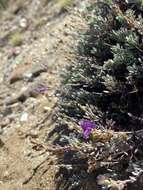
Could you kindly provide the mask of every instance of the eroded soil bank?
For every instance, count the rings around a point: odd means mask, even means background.
[[[25,1],[19,0],[17,1],[12,1],[7,9],[1,12],[1,16],[0,23],[1,27],[0,36],[0,172],[0,189],[3,190],[45,190],[54,190],[54,175],[58,167],[54,165],[54,159],[52,164],[46,159],[49,158],[49,153],[45,151],[47,143],[46,138],[48,133],[54,125],[50,118],[58,99],[55,95],[55,92],[58,88],[60,84],[60,73],[70,61],[74,59],[74,49],[78,41],[79,31],[85,30],[86,26],[83,18],[78,16],[84,12],[86,1],[81,1],[72,6],[68,11],[64,8],[64,4],[57,3],[53,1],[41,1],[35,0]]]

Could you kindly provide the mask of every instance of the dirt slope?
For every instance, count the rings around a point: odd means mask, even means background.
[[[74,56],[73,50],[76,46],[78,37],[78,32],[86,27],[82,18],[75,14],[75,8],[82,12],[85,7],[85,1],[82,1],[75,6],[72,11],[68,12],[63,9],[58,5],[53,4],[50,2],[46,4],[42,1],[33,0],[24,2],[19,0],[17,4],[12,3],[7,10],[1,14],[1,18],[0,22],[1,26],[0,39],[0,172],[0,190],[54,190],[54,175],[58,167],[54,165],[54,160],[52,164],[46,159],[50,157],[48,152],[44,153],[44,147],[38,144],[43,144],[46,148],[46,138],[48,133],[55,124],[51,121],[50,117],[58,99],[54,94],[58,88],[60,83],[60,73]],[[17,46],[16,40],[21,41]],[[15,38],[15,33],[18,34]]]

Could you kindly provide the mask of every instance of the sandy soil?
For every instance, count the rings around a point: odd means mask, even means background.
[[[51,3],[43,4],[45,2],[33,0],[24,2],[19,0],[18,3],[12,4],[6,11],[2,12],[0,22],[1,26],[0,39],[0,120],[0,190],[55,190],[54,176],[59,167],[54,164],[54,157],[50,156],[49,152],[45,151],[46,148],[50,142],[46,142],[47,135],[54,126],[54,122],[51,120],[51,116],[58,100],[58,98],[54,95],[60,84],[60,73],[70,61],[74,59],[74,49],[78,41],[79,31],[84,30],[86,26],[82,18],[75,14],[74,7],[71,12],[66,12],[56,5]],[[22,39],[22,43],[18,46],[14,44],[12,36],[16,31],[20,32]],[[81,3],[76,5],[82,12],[84,8],[81,0]],[[41,88],[45,89],[41,92]]]

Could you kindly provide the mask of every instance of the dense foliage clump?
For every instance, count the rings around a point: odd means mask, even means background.
[[[70,187],[77,189],[97,189],[98,187],[106,189],[135,189],[143,189],[143,181],[139,180],[143,173],[143,153],[142,149],[143,141],[143,53],[143,0],[103,0],[97,2],[89,8],[89,13],[87,17],[89,24],[89,30],[82,37],[79,44],[77,60],[67,71],[64,77],[59,107],[59,121],[64,123],[74,121],[70,134],[70,138],[68,133],[67,137],[61,137],[61,141],[64,139],[68,141],[71,146],[63,150],[64,154],[60,162],[72,166],[66,170],[62,168],[62,172],[65,173],[66,181],[69,180]],[[82,122],[95,122],[96,126],[93,128],[88,125],[89,139],[86,128],[82,127],[86,135],[86,139],[82,138],[79,132],[80,128],[78,124],[82,119]],[[95,185],[90,187],[91,183]]]
[[[67,75],[64,81],[64,87],[61,98],[60,111],[70,117],[80,119],[87,116],[87,107],[93,107],[93,113],[95,110],[95,106],[102,114],[102,120],[104,124],[107,118],[114,121],[116,129],[133,130],[142,129],[142,123],[141,119],[143,115],[143,47],[142,40],[143,30],[142,19],[143,12],[142,1],[140,1],[133,3],[135,1],[118,1],[107,3],[105,1],[99,3],[98,7],[94,7],[90,18],[90,28],[81,41],[79,47],[79,57],[76,64],[74,64]],[[96,112],[96,118],[98,115]]]

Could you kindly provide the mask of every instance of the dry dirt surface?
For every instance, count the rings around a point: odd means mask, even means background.
[[[0,190],[55,190],[54,176],[59,167],[54,164],[54,158],[49,160],[50,154],[46,149],[49,143],[46,139],[48,132],[54,127],[54,123],[50,118],[57,103],[58,99],[55,95],[55,92],[58,88],[60,84],[60,73],[65,67],[69,63],[74,59],[74,49],[78,41],[79,31],[85,30],[86,26],[83,18],[77,15],[84,13],[86,1],[82,1],[75,3],[69,11],[65,10],[62,5],[53,1],[46,1],[30,0],[24,1],[20,0],[12,1],[7,10],[1,11],[0,18],[0,24],[1,28],[0,33]]]

